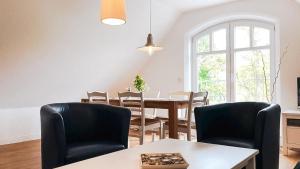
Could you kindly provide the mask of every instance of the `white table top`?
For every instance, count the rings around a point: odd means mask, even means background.
[[[59,169],[140,169],[140,154],[145,153],[181,153],[186,160],[189,164],[188,169],[229,169],[234,168],[244,162],[254,157],[258,154],[258,150],[241,148],[210,144],[190,142],[170,139],[166,139],[156,142],[150,143],[125,150],[101,156],[79,162],[68,165],[58,168]]]
[[[287,111],[283,111],[282,114],[289,115],[298,115],[299,117],[300,113],[300,110],[285,110]]]

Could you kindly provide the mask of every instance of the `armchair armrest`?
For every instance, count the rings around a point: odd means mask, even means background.
[[[263,159],[258,159],[257,162],[263,162],[263,168],[278,168],[279,155],[279,151],[280,129],[280,119],[281,109],[279,105],[271,105],[263,109],[258,113],[256,122],[255,131],[255,147],[256,147],[260,150],[261,158]]]
[[[42,161],[42,168],[45,169],[52,169],[53,167],[57,167],[62,165],[65,163],[64,160],[66,148],[65,136],[65,132],[64,125],[62,117],[59,113],[57,113],[50,107],[46,105],[42,107],[40,112],[41,122],[41,139]]]

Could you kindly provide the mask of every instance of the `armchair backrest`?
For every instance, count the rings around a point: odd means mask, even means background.
[[[48,105],[54,112],[58,114],[62,117],[64,129],[66,144],[69,144],[81,142],[87,142],[101,140],[114,141],[118,141],[122,142],[122,128],[124,128],[124,133],[126,134],[126,127],[128,131],[130,120],[130,110],[118,107],[114,107],[109,105],[99,104],[77,103],[65,103],[61,104],[56,104]]]
[[[254,139],[255,135],[255,131],[257,118],[259,111],[269,106],[270,105],[266,103],[248,102],[239,102],[237,103],[228,103],[216,105],[195,108],[195,115],[198,141],[209,138],[214,137],[228,137],[246,139]]]
[[[63,103],[59,104],[52,104],[43,106],[40,113],[41,121],[41,139],[42,169],[51,169],[66,164],[65,158],[68,145],[74,143],[78,143],[104,141],[113,142],[118,144],[122,144],[126,149],[128,146],[128,135],[131,113],[129,109],[101,104],[77,103]]]

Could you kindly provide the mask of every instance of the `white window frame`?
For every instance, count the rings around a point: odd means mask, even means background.
[[[193,91],[198,91],[198,83],[199,85],[198,76],[197,58],[199,57],[197,53],[196,42],[201,36],[208,34],[210,35],[210,50],[212,50],[212,34],[213,32],[222,28],[226,28],[226,42],[227,42],[226,46],[226,50],[220,51],[212,51],[202,54],[226,53],[226,102],[231,102],[235,101],[235,88],[234,84],[235,79],[234,58],[234,53],[237,51],[244,51],[262,49],[270,49],[270,89],[269,93],[271,94],[272,89],[272,85],[274,81],[275,75],[275,59],[276,61],[275,54],[275,25],[271,23],[262,21],[252,20],[233,20],[212,26],[202,31],[195,35],[192,39],[192,43],[191,54],[192,54],[191,61],[191,87]],[[250,27],[250,47],[246,48],[234,49],[234,26],[242,26],[244,25]],[[253,42],[253,31],[254,27],[261,27],[270,30],[270,45],[264,46],[254,47]]]

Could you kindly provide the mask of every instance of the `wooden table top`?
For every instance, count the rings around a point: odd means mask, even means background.
[[[185,103],[189,102],[189,99],[184,99],[168,98],[144,98],[145,103],[146,102],[151,102],[149,101],[154,102],[183,102]],[[111,98],[108,100],[113,101],[119,101],[119,98]],[[82,98],[81,101],[83,102],[87,102],[90,100],[86,98]]]
[[[181,153],[182,155],[189,164],[188,169],[233,169],[240,168],[242,164],[252,159],[258,154],[258,150],[226,146],[211,144],[191,142],[169,139],[163,140],[124,150],[101,156],[79,162],[64,166],[58,169],[97,169],[101,168],[106,169],[140,169],[141,164],[140,155],[143,153]]]
[[[189,101],[188,99],[184,99],[168,98],[144,98],[144,102],[145,108],[157,108],[168,109],[172,104],[176,105],[177,108],[187,108]],[[110,98],[109,101],[111,105],[119,105],[119,98]],[[81,99],[81,102],[89,102],[89,99],[85,98]]]

